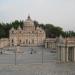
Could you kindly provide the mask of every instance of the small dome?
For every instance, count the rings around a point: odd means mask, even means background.
[[[28,17],[24,23],[24,26],[34,26],[34,23],[31,19],[29,15]]]

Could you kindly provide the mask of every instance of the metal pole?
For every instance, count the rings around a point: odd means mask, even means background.
[[[61,61],[61,44],[60,46],[60,63]]]
[[[15,54],[15,66],[16,64],[16,53],[17,47],[16,45]]]
[[[67,55],[66,57],[67,53],[67,36],[66,38],[65,49],[66,53],[65,58],[66,56],[65,60],[67,63]]]
[[[42,48],[42,64],[43,64],[43,48]],[[42,46],[43,47],[43,46]]]

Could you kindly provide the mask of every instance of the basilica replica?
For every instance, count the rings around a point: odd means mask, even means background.
[[[44,30],[40,27],[35,27],[34,23],[30,17],[29,15],[28,17],[23,23],[23,28],[20,27],[20,25],[17,29],[11,28],[9,32],[9,38],[4,38],[0,39],[0,47],[1,49],[5,47],[13,47],[17,46],[15,47],[25,46],[23,47],[28,46],[26,47],[33,46],[42,46],[46,48],[49,48],[51,50],[56,50],[57,58],[58,60],[56,61],[63,62],[75,62],[75,37],[65,37],[65,38],[61,36],[60,37],[52,38],[47,38]]]
[[[10,31],[9,33],[9,37],[10,41],[9,39],[10,43],[10,46],[14,46],[18,45],[23,46],[37,46],[44,45],[44,42],[46,38],[45,32],[42,28],[38,27],[36,27],[35,28],[34,23],[30,17],[29,15],[28,17],[24,23],[23,28],[22,30],[20,26],[19,26],[16,31],[13,27]]]

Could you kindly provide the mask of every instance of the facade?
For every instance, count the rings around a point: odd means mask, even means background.
[[[67,38],[64,38],[60,37],[57,45],[57,49],[58,59],[59,62],[75,62],[75,38],[73,37],[69,38],[71,37]]]
[[[56,38],[46,38],[45,43],[45,48],[56,49]]]
[[[47,38],[45,41],[45,48],[56,49],[57,57],[58,60],[56,61],[60,62],[64,62],[62,63],[69,62],[75,62],[75,37],[72,37],[64,38],[61,36],[57,38]]]
[[[46,36],[45,31],[41,28],[40,27],[36,27],[35,28],[34,23],[31,19],[29,15],[28,17],[24,23],[23,29],[21,29],[20,25],[16,31],[13,27],[10,31],[9,34],[10,46],[20,45],[21,46],[37,46],[44,45],[44,40],[45,42]]]

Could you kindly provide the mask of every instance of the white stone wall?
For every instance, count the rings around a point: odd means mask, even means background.
[[[9,46],[9,39],[7,38],[2,38],[4,39],[0,39],[0,48],[5,48],[3,47]]]
[[[44,43],[45,43],[45,48],[46,48],[56,49],[56,38],[47,38]]]
[[[64,40],[62,41],[58,41],[62,39],[60,39],[58,40],[57,51],[58,55],[57,53],[58,57],[58,60],[61,62],[75,62],[75,38],[65,38],[67,39],[62,38]],[[61,50],[60,48],[61,46]],[[74,49],[74,53],[73,51]]]

